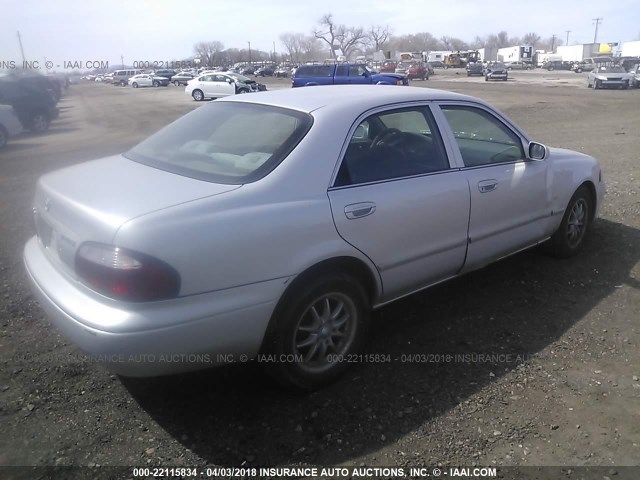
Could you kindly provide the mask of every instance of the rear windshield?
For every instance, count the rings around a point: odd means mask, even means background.
[[[126,158],[157,168],[190,177],[222,184],[241,184],[253,182],[267,175],[291,152],[312,126],[312,117],[308,114],[287,109],[257,104],[234,102],[213,102],[182,117],[124,154]]]

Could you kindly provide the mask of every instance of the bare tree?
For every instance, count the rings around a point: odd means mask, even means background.
[[[364,45],[368,37],[367,34],[362,27],[348,27],[344,25],[340,25],[336,27],[336,34],[335,36],[338,46],[345,57],[349,58],[353,52],[357,50]]]
[[[419,33],[392,37],[389,41],[389,48],[395,50],[404,51],[419,52],[431,50],[437,50],[441,48],[439,42],[430,32],[421,32]]]
[[[336,38],[336,34],[335,32],[336,26],[333,19],[333,15],[329,13],[323,16],[319,21],[319,27],[313,30],[314,37],[320,40],[325,42],[329,46],[331,58],[335,58]]]
[[[218,41],[211,41],[207,42],[199,42],[194,45],[194,52],[197,57],[199,57],[203,65],[207,66],[211,66],[215,65],[216,57],[224,48],[223,42]]]
[[[301,33],[284,33],[280,35],[280,40],[285,47],[288,53],[290,58],[292,62],[300,63],[300,56],[302,49],[302,44],[304,37]]]
[[[305,61],[317,60],[322,55],[320,41],[314,36],[301,36],[300,47],[300,55],[302,60]]]
[[[523,45],[527,45],[535,47],[540,42],[541,38],[539,35],[534,32],[529,32],[522,37],[522,43]]]
[[[380,25],[371,25],[367,33],[368,34],[368,38],[375,52],[379,51],[391,35],[391,30],[388,25],[384,26]]]

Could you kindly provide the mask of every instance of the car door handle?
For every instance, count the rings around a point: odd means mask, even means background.
[[[496,190],[497,188],[498,181],[494,179],[490,179],[488,180],[484,180],[479,182],[478,184],[478,188],[481,193],[487,193]]]
[[[370,215],[374,213],[376,209],[375,203],[371,202],[362,202],[345,206],[344,210],[345,216],[349,219],[355,219],[364,217]]]

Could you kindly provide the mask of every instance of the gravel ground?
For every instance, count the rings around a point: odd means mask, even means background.
[[[509,82],[488,82],[450,70],[414,84],[472,94],[494,103],[539,141],[592,154],[601,160],[609,191],[582,255],[560,262],[531,250],[383,308],[373,314],[374,328],[368,352],[389,354],[391,362],[356,365],[339,383],[307,396],[293,395],[274,387],[257,366],[231,367],[166,378],[124,380],[89,362],[50,325],[28,290],[21,259],[22,246],[33,233],[29,208],[36,180],[42,173],[79,162],[121,152],[172,120],[198,106],[178,88],[132,90],[103,85],[74,85],[60,103],[61,115],[47,135],[23,135],[0,153],[0,367],[0,465],[300,465],[304,464],[357,465],[640,465],[640,289],[639,108],[640,91],[594,91],[586,88],[586,76],[567,72],[513,72]],[[270,89],[289,87],[288,79],[266,79]]]

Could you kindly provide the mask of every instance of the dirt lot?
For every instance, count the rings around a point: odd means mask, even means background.
[[[73,86],[60,103],[61,114],[48,135],[25,135],[0,152],[0,275],[0,465],[289,465],[293,464],[396,465],[640,465],[640,173],[638,146],[640,131],[640,91],[594,91],[586,88],[586,76],[567,72],[514,72],[509,82],[485,82],[483,78],[467,79],[461,72],[440,70],[430,81],[412,83],[475,95],[494,103],[542,143],[578,150],[600,158],[609,192],[583,254],[562,262],[533,251],[522,253],[485,269],[377,310],[369,352],[391,354],[391,363],[357,365],[340,383],[308,396],[294,396],[275,388],[256,366],[227,368],[168,378],[124,380],[78,358],[79,352],[49,324],[28,290],[21,260],[22,246],[33,233],[29,206],[37,178],[43,173],[78,162],[118,153],[198,105],[176,87],[137,90],[90,84]],[[429,355],[424,363],[402,362],[403,355],[412,353]],[[269,89],[289,87],[289,79],[268,79]],[[470,354],[459,361],[447,361],[443,354]]]

